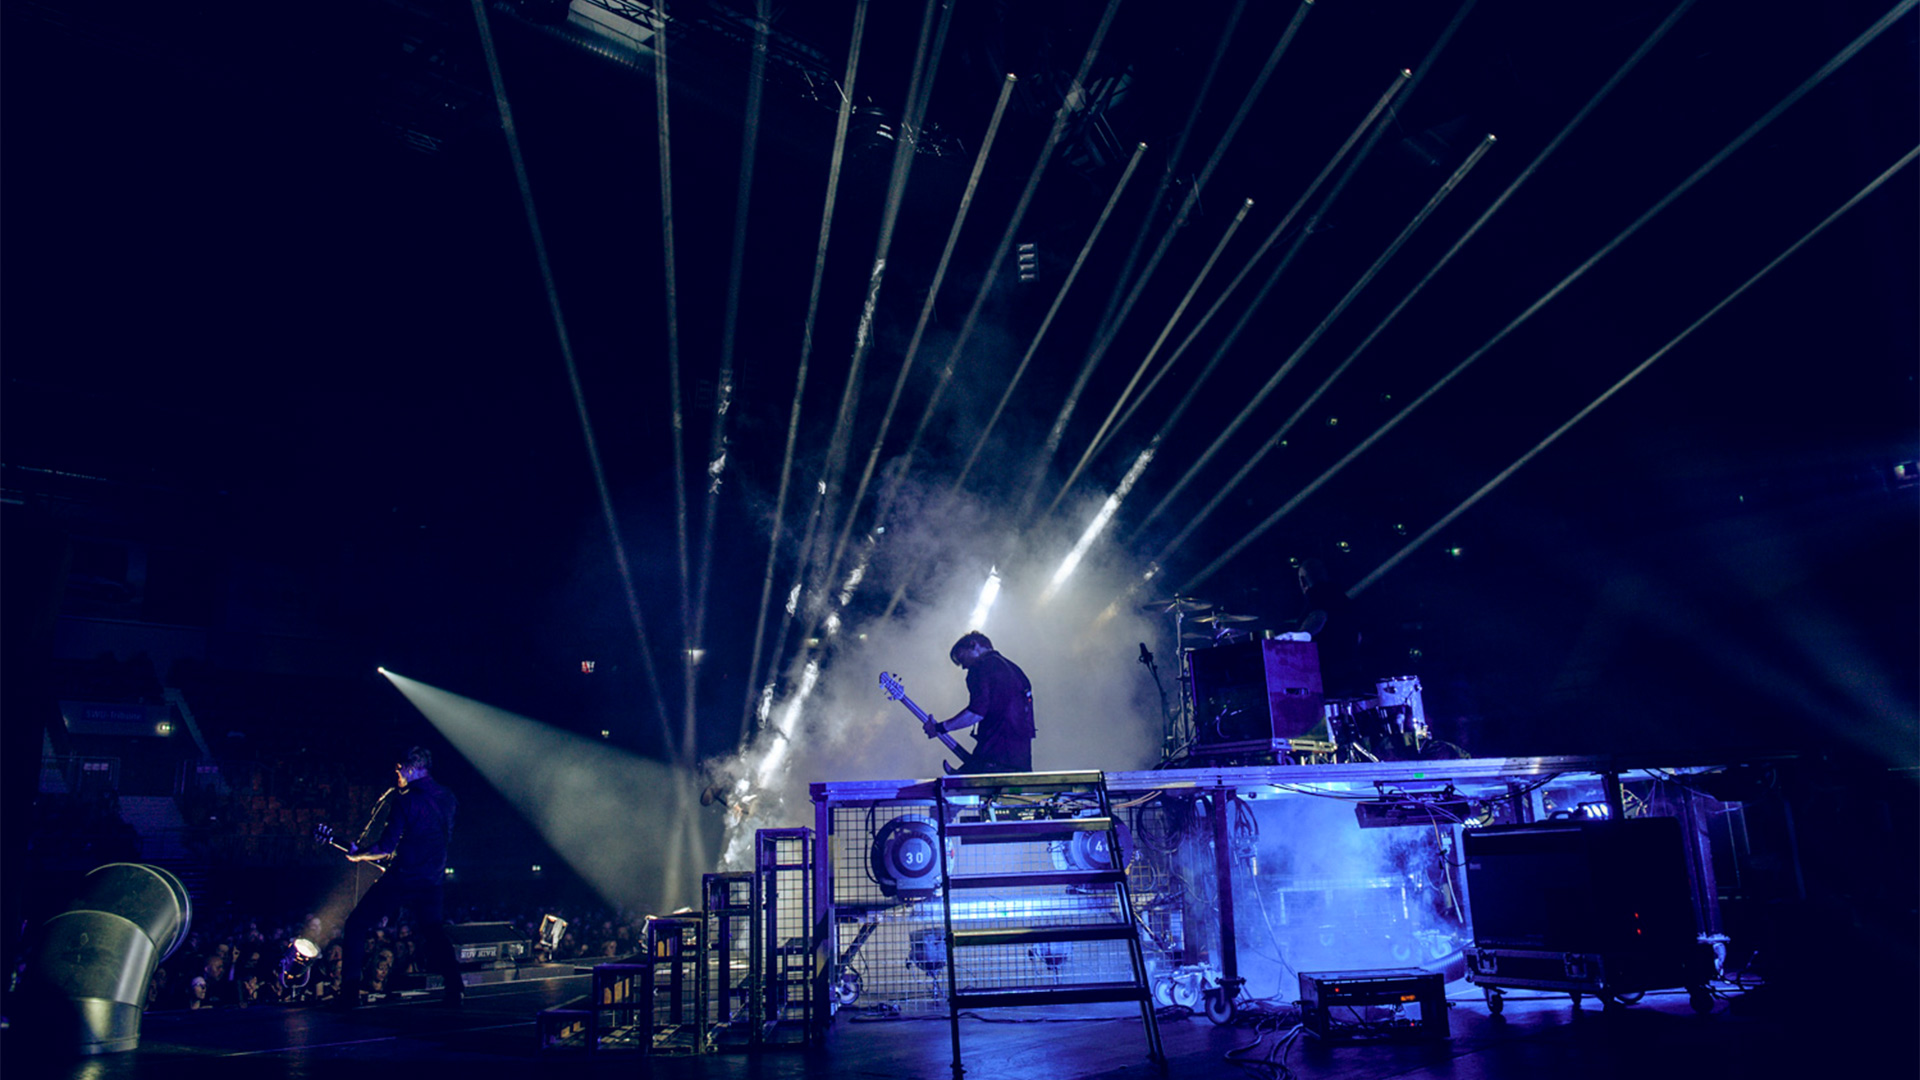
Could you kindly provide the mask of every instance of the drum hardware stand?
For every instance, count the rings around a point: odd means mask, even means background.
[[[1185,615],[1213,610],[1215,604],[1177,594],[1168,600],[1152,601],[1140,606],[1138,610],[1144,614],[1172,614],[1174,623],[1176,652],[1180,660],[1180,697],[1178,710],[1170,714],[1166,713],[1164,692],[1162,692],[1163,710],[1167,723],[1162,752],[1162,764],[1168,764],[1185,756],[1186,749],[1195,740],[1191,678],[1184,638]],[[1142,644],[1142,660],[1154,674],[1157,689],[1159,685],[1158,672]]]

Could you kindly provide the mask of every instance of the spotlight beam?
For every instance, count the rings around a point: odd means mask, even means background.
[[[914,155],[911,133],[919,129],[938,71],[953,7],[929,0],[924,9],[916,53],[881,216],[867,291],[855,332],[855,339],[843,392],[827,454],[795,570],[795,589],[801,589],[812,565],[814,586],[805,593],[818,596],[832,579],[824,560],[813,559],[820,523],[836,521],[840,482],[846,468],[865,361],[873,346],[872,322],[877,308],[898,215],[903,203]],[[769,664],[777,667],[798,609],[790,605]]]
[[[639,646],[642,664],[662,737],[671,745],[671,726],[652,655],[650,642],[599,450],[541,224],[534,201],[524,153],[514,120],[484,0],[472,0],[471,4],[524,213],[581,430],[612,552]]]
[[[1247,198],[1174,309],[1109,411],[1061,487],[1060,492],[1048,509],[1049,514],[1082,473],[1099,447],[1103,446],[1116,417],[1128,403],[1133,391],[1211,273],[1225,249],[1239,229],[1255,202]]]
[[[658,152],[668,394],[675,500],[676,550],[679,574],[679,595],[683,649],[691,645],[694,635],[691,593],[692,575],[689,552],[689,518],[685,463],[685,440],[680,358],[672,180],[667,35],[663,27],[653,37]],[[694,760],[695,681],[693,668],[683,661],[683,726],[682,741],[674,751],[677,760]],[[667,18],[666,0],[658,0],[661,19]]]
[[[746,257],[746,247],[770,19],[770,0],[756,0],[754,36],[750,59],[729,276],[722,326],[722,336],[708,464],[708,475],[701,554],[694,593],[694,621],[686,657],[698,656],[702,648],[720,488],[727,463],[727,422],[732,396],[740,298]]]
[[[385,676],[475,770],[489,782],[606,901],[640,911],[668,911],[695,900],[700,874],[718,860],[719,836],[697,836],[699,778],[691,770],[637,757],[587,738],[388,671]],[[652,828],[608,829],[608,822],[656,822]]]
[[[1488,134],[1438,190],[1265,383],[1136,527],[1134,537],[1148,527],[1198,475],[1323,335],[1470,172],[1496,141]],[[1325,383],[1294,413],[1257,453],[1244,462],[1234,477],[1216,493],[1205,509],[1168,545],[1168,550],[1178,546],[1238,485],[1265,455],[1278,447],[1286,434],[1329,384]],[[1166,558],[1165,549],[1155,561]]]
[[[1078,93],[1068,93],[1056,109],[1050,131],[1039,152],[974,297],[942,367],[941,374],[922,411],[899,468],[892,473],[878,502],[889,505],[903,479],[911,470],[913,459],[966,347],[976,329],[991,292],[995,277],[1013,249],[1016,237],[1069,122],[1080,103]],[[1075,88],[1084,86],[1119,8],[1121,0],[1109,0],[1070,85]],[[845,546],[837,545],[829,581]]]
[[[1199,390],[1232,346],[1307,239],[1383,134],[1385,126],[1383,122],[1373,129],[1365,144],[1353,158],[1340,178],[1328,192],[1233,329],[1191,384],[1180,402],[1162,425],[1150,445],[1158,448],[1195,398]],[[1383,96],[1383,102],[1397,93],[1404,99],[1423,80],[1478,0],[1465,0],[1429,49],[1416,71],[1403,70],[1398,77],[1399,81]],[[1066,493],[1065,486],[1051,505],[1057,506]],[[1273,234],[1276,239],[1280,232],[1278,227]]]
[[[1496,345],[1679,198],[1905,14],[1912,10],[1920,0],[1904,0],[1844,48],[1594,253],[1421,394],[1179,588],[1182,594],[1204,582],[1418,409]]]
[[[1225,487],[1229,490],[1239,485],[1254,463],[1277,447],[1294,425],[1397,318],[1400,314],[1557,150],[1657,44],[1695,1],[1684,0],[1657,26],[1620,67],[1445,252],[1301,404],[1294,413],[1269,439],[1267,445],[1247,461]],[[1189,538],[1193,531],[1216,509],[1221,499],[1213,499],[1179,534],[1163,548],[1159,559],[1165,559]],[[1167,499],[1161,500],[1128,540],[1137,539],[1149,522],[1166,508]]]
[[[1023,355],[1001,396],[949,490],[949,494],[958,493],[987,443],[988,439],[1050,328],[1052,323],[1135,172],[1147,148],[1147,144],[1139,143],[1055,296],[1035,335]]]
[[[1138,407],[1211,323],[1213,319],[1236,293],[1257,264],[1285,234],[1297,216],[1380,117],[1389,105],[1403,90],[1411,78],[1411,73],[1403,69],[1349,135],[1239,270],[1141,392],[1092,450],[1096,454],[1122,429]],[[1260,300],[1256,299],[1243,315],[1234,332],[1257,310]],[[1208,377],[1222,354],[1216,353],[1215,358],[1202,370],[1200,381]]]
[[[1190,215],[1200,193],[1238,133],[1298,31],[1311,5],[1311,0],[1302,0],[1286,29],[1280,36],[1198,177],[1190,187],[1177,214],[1169,224],[1137,280],[1127,290],[1124,301],[1102,323],[1034,465],[1035,470],[1023,499],[1019,517],[1024,520],[1029,516],[1054,455],[1065,436],[1066,428],[1088,383],[1151,280]],[[1059,504],[1061,496],[1056,496],[1048,511]],[[1125,284],[1125,278],[1116,281],[1116,291]]]
[[[741,740],[746,739],[756,712],[764,638],[791,478],[817,315],[821,296],[829,237],[835,208],[869,0],[859,0],[855,10],[846,70],[837,118],[808,304],[803,326],[801,349],[774,510],[762,591],[758,607],[739,735]]]
[[[1525,453],[1347,590],[1350,599],[1365,590],[1448,526],[1680,344],[1814,238],[1920,156],[1920,147],[1915,147],[1700,316]]]
[[[861,505],[884,447],[885,439],[912,370],[979,183],[996,140],[997,134],[1017,78],[1009,73],[1003,80],[1001,90],[931,280],[900,368],[851,500],[829,564],[827,579],[831,581],[843,557]]]
[[[1348,160],[1347,168],[1327,192],[1242,313],[1240,318],[1219,345],[1150,442],[1156,451],[1180,420],[1210,376],[1231,349],[1313,232],[1313,226],[1328,210],[1382,135],[1391,116],[1387,116],[1372,124],[1365,142]],[[1283,220],[1268,237],[1275,241],[1300,208],[1353,144],[1351,137]],[[1379,115],[1396,95],[1411,83],[1412,73],[1403,68],[1370,113],[1368,119]],[[1049,514],[1065,497],[1070,488],[1063,486],[1048,509]]]
[[[1094,336],[1098,337],[1110,323],[1122,295],[1121,284],[1129,280],[1144,248],[1155,217],[1197,127],[1199,118],[1249,0],[1237,0],[1222,29],[1207,71],[1193,96],[1186,119],[1179,129],[1180,133],[1167,159],[1120,271],[1106,307],[1095,327]]]

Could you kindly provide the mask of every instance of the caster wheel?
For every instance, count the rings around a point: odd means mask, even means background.
[[[1224,991],[1215,991],[1205,995],[1204,1012],[1208,1020],[1217,1026],[1225,1026],[1233,1020],[1235,1013],[1234,1000]]]
[[[1583,993],[1575,992],[1570,995],[1573,1008],[1578,1011],[1582,1004],[1584,997]]]
[[[1498,1017],[1504,1012],[1504,1000],[1503,996],[1489,989],[1486,995],[1486,1003],[1491,1015]]]
[[[1712,1011],[1714,1003],[1713,995],[1705,988],[1696,987],[1689,990],[1689,1004],[1695,1013],[1704,1015]]]

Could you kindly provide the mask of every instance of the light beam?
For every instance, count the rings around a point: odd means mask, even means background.
[[[746,682],[748,694],[741,718],[740,739],[745,740],[757,713],[753,688],[759,676],[764,639],[791,476],[816,321],[823,284],[827,250],[837,195],[869,0],[857,0],[847,65],[838,113],[808,303],[803,326],[801,349],[772,522],[772,527]],[[789,617],[794,613],[794,598],[786,604]]]
[[[1535,445],[1346,591],[1349,597],[1356,597],[1447,527],[1625,387],[1825,229],[1920,156],[1920,147],[1914,148],[1891,166],[1708,310]]]
[[[631,755],[606,745],[388,671],[386,677],[487,781],[494,786],[607,902],[644,912],[664,912],[698,902],[699,876],[717,864],[720,840],[716,821],[698,814],[699,777],[693,772]],[[685,844],[689,827],[700,833],[697,846]]]
[[[613,504],[564,314],[559,300],[558,289],[533,196],[522,146],[514,120],[483,0],[472,0],[472,7],[523,208],[581,430],[614,560],[635,632],[644,671],[662,737],[668,744],[672,743],[671,726],[650,647],[649,637]]]
[[[1833,57],[1566,276],[1549,289],[1487,341],[1223,553],[1180,587],[1182,594],[1205,581],[1300,504],[1434,396],[1480,358],[1674,202],[1900,18],[1913,9],[1920,0],[1905,0],[1847,45]]]

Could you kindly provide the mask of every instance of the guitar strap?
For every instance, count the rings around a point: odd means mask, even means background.
[[[378,839],[390,814],[393,800],[398,791],[398,787],[390,787],[381,795],[359,835],[355,845],[355,850],[364,850]]]

